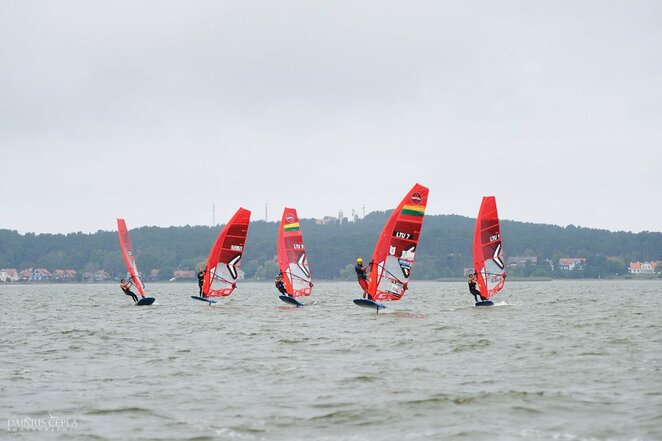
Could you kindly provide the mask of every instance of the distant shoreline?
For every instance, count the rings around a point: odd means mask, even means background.
[[[560,278],[556,279],[548,277],[508,277],[506,282],[540,282],[563,281],[603,281],[607,282],[616,281],[644,281],[657,280],[662,281],[662,278],[656,277],[640,277],[600,278]],[[0,282],[0,286],[33,286],[56,285],[113,285],[120,282],[112,279],[111,281],[95,282],[71,281],[64,282],[54,281],[28,281],[6,282]],[[447,283],[466,282],[466,278],[461,277],[453,278],[425,279],[419,279],[411,280],[411,282],[428,282]],[[147,281],[147,284],[188,284],[197,286],[197,281],[193,279],[169,281],[164,280],[152,281]],[[330,283],[345,283],[356,282],[353,280],[322,279],[317,279],[317,282]],[[260,283],[274,283],[270,280],[262,280],[249,279],[240,281],[239,284]]]

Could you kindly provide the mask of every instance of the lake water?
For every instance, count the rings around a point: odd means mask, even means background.
[[[158,299],[152,307],[134,307],[116,285],[0,285],[0,439],[167,440],[662,440],[662,316],[657,300],[662,299],[662,281],[566,281],[509,283],[497,299],[508,304],[490,308],[474,308],[465,283],[412,282],[406,297],[378,314],[355,306],[351,301],[359,290],[355,283],[318,283],[306,307],[295,309],[279,301],[272,284],[242,283],[232,296],[211,307],[188,297],[197,293],[197,284],[150,284],[147,292]]]

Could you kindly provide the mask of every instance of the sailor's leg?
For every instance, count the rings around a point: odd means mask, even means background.
[[[358,282],[364,292],[363,297],[364,299],[368,294],[368,284],[366,280],[364,279],[358,279]]]

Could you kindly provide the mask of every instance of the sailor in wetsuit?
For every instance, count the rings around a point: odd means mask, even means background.
[[[197,275],[199,287],[199,296],[202,297],[203,295],[203,291],[204,278],[206,271],[207,270],[200,269]]]
[[[355,270],[357,277],[358,282],[364,292],[362,297],[364,298],[368,297],[368,299],[373,300],[368,292],[367,267],[363,266],[363,259],[359,257],[356,261]]]
[[[134,301],[134,303],[138,303],[138,299],[135,293],[134,293],[130,290],[131,284],[125,281],[125,279],[121,279],[120,283],[120,287],[125,294],[129,296],[131,296]]]
[[[476,287],[477,281],[476,275],[477,274],[473,273],[469,275],[469,277],[468,284],[470,293],[473,295],[476,303],[480,300],[477,299],[480,298],[482,302],[483,301],[487,300],[486,298],[482,296],[480,292]]]
[[[282,276],[282,273],[279,273],[276,277],[274,281],[276,287],[282,295],[287,295],[291,297],[288,293],[284,284]]]

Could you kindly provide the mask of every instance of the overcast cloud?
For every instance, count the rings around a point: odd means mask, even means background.
[[[253,219],[263,219],[265,202],[269,203],[270,221],[280,217],[283,205],[296,207],[303,218],[345,213],[391,209],[416,181],[431,188],[427,214],[457,214],[476,217],[482,195],[495,194],[502,219],[634,231],[661,231],[662,99],[662,2],[654,1],[327,1],[83,1],[0,1],[0,227],[27,232],[71,232],[115,229],[115,217],[125,217],[129,227],[210,224],[215,202],[217,223],[224,223],[240,205],[253,210]]]

